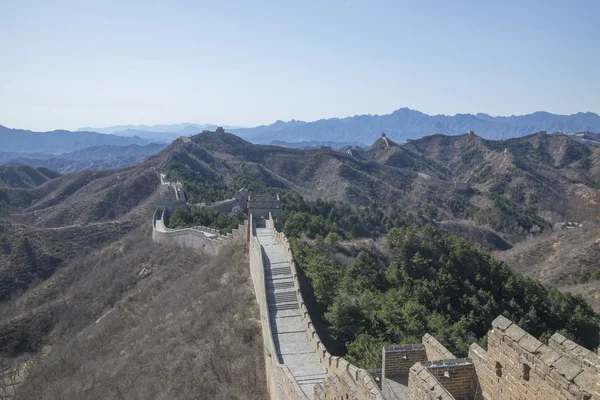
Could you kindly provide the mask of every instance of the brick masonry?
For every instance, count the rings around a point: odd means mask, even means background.
[[[384,346],[382,357],[382,373],[383,377],[388,377],[402,375],[408,375],[409,370],[416,362],[427,361],[427,357],[424,344],[405,344],[403,345],[396,345]]]
[[[453,399],[453,396],[446,390],[429,370],[421,363],[418,363],[411,367],[409,374],[408,385],[409,389],[408,394],[408,400],[425,400],[429,399],[442,400],[448,400]]]
[[[475,390],[474,374],[475,370],[473,363],[470,360],[464,359],[456,359],[436,361],[429,361],[420,364],[429,372],[430,375],[434,377],[438,384],[442,386],[446,392],[455,398],[474,398]],[[410,385],[409,392],[410,394]]]
[[[452,359],[456,358],[453,354],[444,347],[439,341],[429,334],[425,334],[422,340],[423,345],[424,345],[427,357],[426,359],[430,361],[437,360],[441,360]]]
[[[591,400],[595,394],[598,374],[584,368],[573,361],[575,354],[565,346],[565,352],[558,351],[544,344],[501,315],[492,322],[492,329],[488,334],[488,351],[483,350],[480,346],[473,344],[470,349],[469,355],[475,367],[478,397],[491,400],[510,399],[546,399]]]

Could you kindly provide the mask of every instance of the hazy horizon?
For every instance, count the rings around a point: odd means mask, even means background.
[[[407,107],[401,107],[388,113],[362,114],[349,115],[341,117],[334,116],[322,118],[315,120],[302,120],[295,118],[284,120],[277,119],[263,124],[251,126],[236,126],[229,124],[218,124],[207,122],[182,122],[147,124],[142,123],[138,124],[129,124],[129,123],[113,125],[81,126],[71,129],[60,127],[49,129],[42,129],[39,131],[70,130],[70,131],[87,130],[94,131],[94,129],[102,130],[110,128],[123,127],[127,127],[124,129],[145,128],[152,128],[160,126],[191,125],[205,126],[207,125],[222,126],[228,129],[239,129],[252,128],[260,126],[267,126],[280,121],[285,122],[298,121],[310,123],[328,119],[341,119],[350,118],[363,115],[377,116],[388,115],[400,109],[405,108],[415,111],[422,112],[422,111]],[[452,114],[431,114],[423,113],[432,116],[436,116],[440,115],[452,117],[458,115],[469,115],[486,114],[492,117],[509,117],[529,115],[540,112],[549,112],[544,110],[538,110],[531,113],[523,114],[499,115],[494,115],[489,113],[481,112],[458,113]],[[565,114],[551,113],[557,115],[568,115],[592,113],[600,116],[600,114],[592,111],[579,111],[572,114]],[[10,129],[35,130],[17,126],[8,126],[0,122],[0,125]],[[157,132],[169,132],[164,130],[154,130]]]
[[[183,122],[251,127],[292,120],[312,121],[368,114],[384,115],[404,106],[430,115],[487,114],[494,116],[522,115],[540,111],[566,115],[582,112],[600,113],[600,78],[594,68],[600,61],[597,45],[600,29],[594,17],[600,13],[600,3],[591,1],[507,2],[493,4],[470,1],[450,3],[435,0],[426,5],[403,2],[381,1],[374,3],[335,0],[324,4],[317,2],[289,3],[232,1],[225,5],[208,2],[179,1],[170,3],[133,1],[81,4],[59,1],[48,4],[40,1],[4,2],[1,7],[6,20],[0,27],[0,48],[5,60],[0,66],[0,125],[40,131],[121,125],[177,124]]]

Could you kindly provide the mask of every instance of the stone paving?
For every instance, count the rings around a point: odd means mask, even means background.
[[[257,238],[263,249],[263,258],[265,270],[267,303],[269,308],[270,322],[279,362],[286,365],[302,389],[309,399],[314,399],[314,386],[322,382],[325,376],[325,369],[320,363],[318,357],[311,344],[304,328],[297,298],[295,291],[290,267],[287,260],[287,253],[282,245],[278,244],[268,228],[256,228],[256,234]]]
[[[395,376],[387,378],[382,378],[384,379],[383,386],[383,393],[386,399],[395,400],[406,400],[408,397],[408,375],[401,376]]]

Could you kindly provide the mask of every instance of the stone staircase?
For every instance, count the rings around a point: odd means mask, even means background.
[[[325,377],[326,372],[310,342],[303,324],[299,305],[285,248],[274,239],[269,228],[256,228],[256,236],[262,248],[266,283],[266,294],[271,328],[279,362],[287,366],[304,393],[310,399],[314,399],[314,386],[322,382]]]

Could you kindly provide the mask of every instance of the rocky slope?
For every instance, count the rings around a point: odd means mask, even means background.
[[[265,395],[262,338],[247,265],[247,250],[242,246],[230,247],[215,259],[171,246],[159,246],[152,242],[150,224],[160,183],[159,171],[172,155],[172,149],[168,149],[135,166],[112,171],[85,171],[58,176],[32,188],[0,188],[0,199],[7,214],[0,221],[0,369],[4,377],[0,381],[0,397],[8,396],[12,399],[117,399],[122,398],[195,399],[199,391],[214,399],[263,399]],[[244,355],[239,354],[239,346],[244,346]]]
[[[509,243],[515,243],[549,228],[554,222],[569,219],[592,219],[600,212],[597,189],[600,164],[600,149],[573,141],[564,135],[553,136],[541,133],[505,141],[489,141],[475,135],[444,136],[433,135],[401,145],[389,137],[381,138],[366,150],[356,148],[339,151],[327,148],[294,149],[263,145],[254,145],[231,134],[205,133],[174,142],[169,165],[176,165],[180,178],[203,183],[194,201],[214,201],[204,197],[207,181],[216,186],[240,188],[244,184],[260,184],[296,191],[309,200],[318,198],[345,201],[364,206],[374,202],[401,206],[404,210],[430,222],[453,221],[466,221],[492,229]]]
[[[589,222],[580,227],[568,227],[558,224],[555,230],[523,242],[507,252],[494,253],[514,269],[522,273],[533,277],[543,283],[557,286],[564,290],[583,295],[594,307],[596,311],[600,311],[600,269],[598,263],[600,256],[600,225],[596,222]]]
[[[28,165],[16,166],[6,166],[0,165],[0,188],[31,188],[36,187],[46,182],[59,176],[60,174],[54,170],[43,167],[32,167]]]

